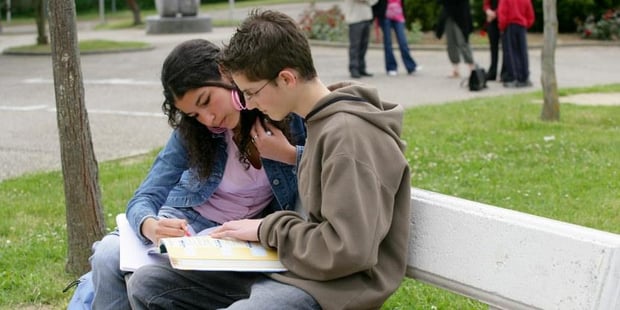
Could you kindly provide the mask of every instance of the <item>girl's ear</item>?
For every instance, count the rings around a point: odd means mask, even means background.
[[[244,110],[246,109],[245,102],[245,98],[242,92],[235,86],[231,91],[231,101],[235,110],[239,111]]]

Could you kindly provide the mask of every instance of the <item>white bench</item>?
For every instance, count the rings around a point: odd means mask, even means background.
[[[620,235],[518,212],[424,190],[412,188],[411,230],[407,276],[480,301],[493,308],[504,309],[593,309],[609,310],[620,309]]]

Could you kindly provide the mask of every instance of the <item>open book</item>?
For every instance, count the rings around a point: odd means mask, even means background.
[[[160,243],[160,251],[167,254],[172,266],[177,269],[202,270],[278,272],[287,270],[279,261],[277,252],[273,249],[263,247],[260,243],[228,239],[216,239],[206,235],[197,235],[196,236],[169,238],[163,238]]]
[[[242,271],[278,272],[287,270],[279,261],[277,253],[274,249],[264,248],[260,243],[226,239],[216,239],[207,235],[212,229],[204,230],[195,235],[192,230],[192,236],[186,237],[164,238],[160,240],[160,246],[146,245],[140,241],[128,222],[124,214],[119,214],[116,219],[120,235],[120,266],[123,271],[133,271],[144,265],[161,263],[169,260],[171,265],[176,269],[197,270]]]

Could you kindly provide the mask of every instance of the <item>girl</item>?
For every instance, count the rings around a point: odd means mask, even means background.
[[[209,41],[197,39],[182,43],[172,50],[164,62],[161,77],[165,98],[162,108],[174,130],[167,144],[158,155],[147,176],[128,203],[126,214],[128,221],[141,240],[156,243],[163,237],[181,236],[192,230],[197,232],[233,219],[258,218],[277,210],[294,210],[297,194],[296,163],[301,155],[305,138],[305,130],[301,118],[292,115],[280,122],[265,122],[265,116],[256,110],[246,110],[243,97],[232,82],[220,69],[216,61],[221,49]],[[95,290],[93,309],[130,309],[125,282],[126,272],[119,270],[119,232],[113,232],[93,245],[94,253],[90,259]],[[245,285],[243,273],[233,277],[226,273],[229,285]],[[260,90],[256,90],[252,96],[257,96]]]

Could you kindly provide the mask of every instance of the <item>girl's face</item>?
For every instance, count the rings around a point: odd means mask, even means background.
[[[234,108],[231,95],[231,90],[222,87],[212,86],[205,86],[187,91],[183,97],[176,98],[175,106],[189,117],[193,117],[202,124],[209,127],[232,129],[238,125],[240,120],[240,112]]]

